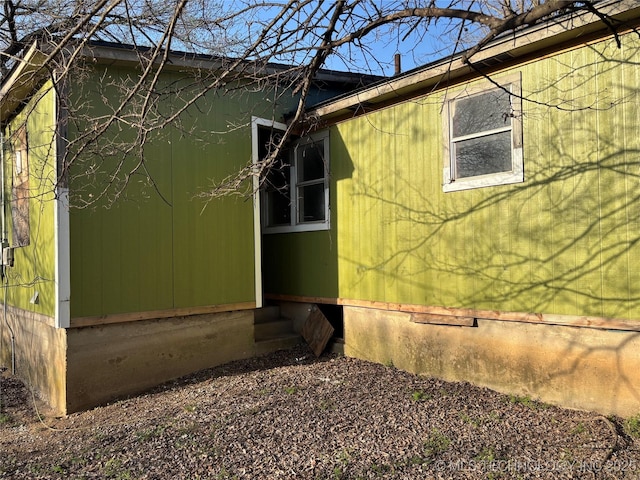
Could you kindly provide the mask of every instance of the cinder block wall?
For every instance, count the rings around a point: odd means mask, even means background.
[[[408,313],[383,311],[369,308],[344,307],[345,355],[381,363],[391,363],[399,369],[454,381],[466,381],[505,393],[530,396],[545,402],[566,407],[589,410],[628,417],[640,413],[640,333],[584,328],[496,321],[479,319],[476,327],[462,327],[412,323]]]

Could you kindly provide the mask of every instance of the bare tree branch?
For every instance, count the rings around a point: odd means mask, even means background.
[[[149,2],[145,0],[109,0],[62,2],[54,0],[6,0],[0,15],[0,75],[4,81],[22,61],[30,45],[38,41],[55,89],[62,93],[68,80],[81,78],[94,66],[87,61],[96,42],[115,41],[133,44],[140,73],[117,84],[113,79],[104,78],[105,87],[120,92],[117,98],[105,98],[105,104],[97,115],[83,99],[68,105],[66,122],[77,127],[78,135],[68,142],[62,175],[67,175],[71,166],[85,160],[85,168],[76,174],[89,178],[98,171],[103,160],[119,158],[109,169],[110,182],[102,186],[89,203],[103,197],[118,200],[134,175],[140,172],[155,186],[147,164],[147,146],[151,134],[172,125],[180,131],[182,118],[193,109],[197,109],[211,90],[231,95],[254,89],[273,92],[274,100],[283,95],[298,95],[287,130],[277,141],[266,158],[257,165],[250,164],[224,179],[205,194],[211,197],[242,191],[247,179],[255,177],[263,179],[293,134],[300,132],[310,91],[318,74],[331,57],[340,58],[348,69],[358,70],[383,64],[373,46],[375,41],[416,42],[434,45],[431,55],[454,54],[464,50],[462,58],[472,66],[472,57],[497,37],[569,12],[587,11],[597,15],[616,35],[616,27],[595,2],[572,0],[449,0],[445,2],[406,0],[371,2],[363,0],[324,2],[317,0],[181,0],[174,2]],[[206,57],[207,68],[192,68],[183,72],[189,79],[180,86],[161,87],[162,74],[177,55],[177,50],[191,56],[194,65]],[[160,100],[167,94],[176,100],[170,109]],[[118,136],[110,133],[125,130],[134,134]],[[357,65],[350,64],[352,58],[360,58]],[[195,133],[187,128],[185,136]],[[231,124],[229,131],[239,127]]]

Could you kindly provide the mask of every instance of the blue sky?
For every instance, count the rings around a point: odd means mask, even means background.
[[[454,42],[448,38],[443,25],[432,25],[425,31],[415,32],[404,38],[403,34],[396,31],[388,30],[377,32],[373,32],[366,37],[363,43],[366,47],[366,52],[352,45],[341,48],[339,54],[329,56],[325,68],[351,71],[356,70],[367,73],[390,76],[394,74],[395,66],[394,58],[396,53],[400,54],[402,71],[407,71],[439,59],[451,54]]]
[[[444,56],[433,53],[436,49],[419,41],[410,39],[403,42],[372,38],[367,44],[371,48],[371,53],[365,53],[353,47],[348,47],[341,49],[340,54],[350,59],[346,61],[338,55],[332,55],[327,59],[326,68],[342,71],[357,69],[364,72],[390,76],[394,74],[395,66],[394,58],[396,53],[400,54],[402,71],[407,71]]]
[[[433,61],[443,58],[451,53],[457,37],[457,30],[452,33],[447,19],[427,25],[425,21],[421,21],[414,30],[406,24],[400,28],[396,25],[386,26],[369,33],[362,41],[363,49],[353,44],[342,47],[337,53],[329,56],[324,68],[342,71],[355,71],[390,76],[394,74],[394,57],[397,52],[401,55],[402,71],[406,71]],[[301,46],[310,41],[316,43],[324,32],[325,25],[328,21],[326,15],[331,3],[312,3],[312,9],[319,5],[328,6],[321,13],[305,11],[285,24],[294,32],[288,39],[297,38],[302,40],[295,46]],[[263,26],[271,21],[275,15],[281,12],[282,3],[276,2],[269,8],[258,8],[240,24],[237,34],[244,35],[248,38],[255,38],[262,30]],[[367,12],[366,8],[373,8],[371,3],[360,5],[362,9],[354,14],[354,18],[348,19],[349,24],[345,25],[345,29],[360,27],[374,12]],[[309,60],[310,52],[299,51],[271,59],[284,63],[305,63]],[[308,19],[308,15],[313,18],[312,22],[313,26],[304,35],[301,26]],[[379,4],[391,8],[393,2],[383,2]]]

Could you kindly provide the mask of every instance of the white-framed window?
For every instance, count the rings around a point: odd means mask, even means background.
[[[28,246],[30,243],[30,216],[29,205],[31,195],[29,185],[29,156],[28,133],[26,125],[21,125],[12,135],[13,157],[13,176],[10,207],[11,205],[12,231],[12,245],[18,247]]]
[[[264,233],[278,233],[328,230],[330,226],[329,193],[329,133],[325,131],[293,141],[281,154],[276,164],[269,172],[263,183],[262,219]]]
[[[521,79],[519,73],[502,79],[495,83],[487,81],[480,85],[449,95],[445,99],[445,105],[443,119],[443,129],[445,137],[445,155],[443,174],[443,191],[447,192],[491,186],[524,182],[522,135]]]

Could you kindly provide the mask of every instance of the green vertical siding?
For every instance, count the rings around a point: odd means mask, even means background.
[[[14,267],[7,268],[7,304],[53,317],[55,313],[55,254],[54,231],[54,212],[56,204],[53,191],[56,183],[54,130],[55,126],[55,96],[50,83],[45,83],[4,129],[5,192],[10,200],[15,156],[10,145],[12,141],[11,134],[26,125],[28,141],[29,199],[29,244],[15,249]],[[6,203],[8,238],[12,244],[12,226],[11,209],[8,202]],[[38,291],[38,302],[33,304],[29,301]]]
[[[637,61],[640,45],[637,36],[625,35],[620,50],[612,40],[569,51],[493,75],[495,79],[517,72],[522,74],[525,183],[442,193],[443,148],[442,107],[444,92],[439,92],[341,123],[331,129],[332,213],[338,221],[332,223],[332,242],[313,246],[313,253],[285,269],[314,277],[332,273],[327,269],[314,269],[312,256],[323,255],[328,263],[335,259],[338,289],[326,288],[333,282],[317,279],[301,288],[299,283],[288,282],[273,265],[266,273],[266,291],[278,293],[496,310],[632,318],[640,318],[638,193],[640,189],[640,97]],[[287,250],[308,251],[305,234],[289,234],[285,242],[265,240],[265,255],[284,263]]]
[[[172,277],[172,208],[152,190],[144,178],[136,179],[128,186],[126,197],[115,202],[108,198],[99,205],[83,209],[72,209],[70,215],[70,228],[72,316],[84,316],[171,308],[173,304]],[[154,180],[166,200],[171,201],[170,180],[170,156],[159,149],[158,153],[150,152],[149,168]],[[72,180],[71,189],[75,186]]]
[[[297,234],[272,234],[263,236],[263,268],[266,283],[263,289],[268,293],[278,293],[285,292],[291,295],[316,295],[312,292],[323,292],[324,296],[338,297],[337,246],[333,227],[332,232],[326,231],[308,232]],[[336,217],[332,211],[331,221],[335,221]]]
[[[265,105],[264,95],[238,91],[234,93],[211,92],[181,115],[180,122],[153,134],[145,146],[146,164],[153,186],[143,171],[133,177],[123,196],[115,200],[109,196],[89,208],[72,210],[70,217],[71,243],[71,316],[75,317],[227,304],[255,301],[253,202],[245,197],[233,197],[208,202],[199,196],[215,180],[220,180],[245,165],[251,158],[251,113],[273,115],[273,104]],[[133,70],[110,66],[106,72],[99,71],[72,92],[92,114],[108,113],[110,106],[105,104],[118,98],[119,92],[109,88],[110,79],[136,78]],[[85,179],[81,175],[97,158],[87,155],[73,169],[70,186],[72,202],[82,195],[94,194],[107,177],[107,166],[120,159],[117,155],[100,161],[102,173]],[[163,75],[161,88],[166,87],[181,93],[163,98],[162,111],[169,112],[185,106],[184,102],[196,93],[179,73]],[[115,127],[104,139],[125,138],[132,131]],[[130,169],[136,160],[132,157],[124,160]],[[79,132],[71,131],[71,138]]]
[[[248,112],[252,102],[259,103],[258,99],[247,94],[239,98],[231,94],[227,96],[217,94],[214,103],[202,102],[187,113],[183,127],[207,136],[194,143],[192,138],[182,136],[174,139],[172,146],[174,152],[173,175],[174,211],[178,214],[173,218],[175,277],[175,302],[178,307],[249,301],[255,300],[253,211],[253,202],[245,197],[231,197],[209,202],[199,197],[211,185],[213,180],[219,180],[233,173],[251,160],[251,133]],[[230,132],[230,126],[241,121],[245,125],[241,128]]]

